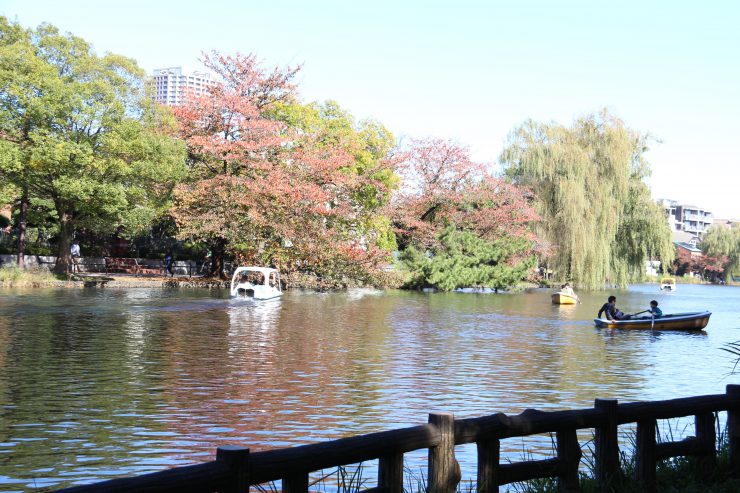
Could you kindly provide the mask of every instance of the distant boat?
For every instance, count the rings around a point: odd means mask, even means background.
[[[597,327],[604,328],[637,329],[672,330],[700,330],[705,328],[708,324],[711,312],[706,311],[702,312],[682,313],[664,315],[658,318],[649,317],[642,317],[626,320],[619,320],[615,321],[597,318],[593,320]]]
[[[663,278],[660,282],[660,289],[662,290],[671,291],[675,291],[676,289],[676,284],[674,279],[672,278]]]
[[[279,273],[276,269],[263,267],[246,266],[244,267],[238,267],[235,271],[232,278],[230,292],[232,297],[242,298],[265,299],[270,299],[282,296],[282,292]]]
[[[575,304],[579,301],[577,295],[562,292],[558,292],[551,295],[552,304],[565,305]]]

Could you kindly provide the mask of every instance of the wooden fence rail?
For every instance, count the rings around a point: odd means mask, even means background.
[[[620,404],[615,400],[596,399],[594,408],[551,412],[528,410],[516,416],[498,414],[477,418],[455,420],[451,413],[430,414],[428,424],[313,444],[252,453],[246,447],[219,447],[215,461],[128,478],[117,479],[59,490],[64,493],[110,492],[193,493],[209,492],[246,493],[250,486],[280,480],[284,493],[307,493],[309,486],[309,474],[320,470],[378,459],[377,485],[364,493],[402,493],[404,453],[428,448],[427,493],[453,493],[460,480],[460,469],[455,457],[455,445],[477,443],[477,492],[495,493],[501,485],[538,478],[557,477],[560,491],[579,491],[578,472],[583,450],[577,439],[577,430],[593,429],[595,436],[594,462],[596,478],[605,492],[620,475],[618,425],[636,423],[636,478],[647,492],[655,489],[656,462],[679,455],[697,457],[702,469],[708,474],[716,464],[715,412],[727,411],[727,427],[732,473],[740,477],[740,385],[728,385],[725,394],[709,395],[669,400]],[[556,456],[548,459],[501,464],[499,442],[503,439],[545,433],[555,433]],[[686,416],[695,416],[695,436],[674,442],[656,443],[657,419],[681,418]]]

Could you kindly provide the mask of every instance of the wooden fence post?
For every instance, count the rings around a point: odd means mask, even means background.
[[[636,453],[636,479],[646,491],[650,492],[655,491],[656,485],[656,419],[650,419],[637,422]]]
[[[695,430],[696,438],[701,442],[702,454],[699,458],[699,468],[704,477],[709,477],[715,469],[717,464],[716,447],[715,414],[712,412],[695,416]]]
[[[497,493],[499,490],[499,472],[500,450],[500,439],[485,439],[477,442],[477,493]]]
[[[231,476],[221,493],[247,493],[249,489],[249,449],[237,446],[223,446],[217,448],[217,461],[222,461],[229,466],[232,472]]]
[[[454,493],[461,478],[459,465],[455,458],[454,448],[455,444],[455,433],[454,416],[450,413],[430,413],[429,418],[429,423],[437,427],[441,435],[440,443],[435,447],[429,449],[428,456],[428,484],[427,493]]]
[[[726,386],[726,394],[731,403],[728,405],[727,420],[727,432],[729,444],[731,474],[735,477],[740,476],[740,385],[735,385],[731,384]]]
[[[556,432],[557,452],[557,457],[560,463],[560,472],[558,478],[558,490],[561,492],[576,492],[580,491],[578,470],[582,453],[577,437],[577,431],[574,429]]]
[[[618,401],[614,399],[595,399],[595,409],[600,410],[606,414],[607,418],[604,425],[595,429],[595,474],[601,491],[607,491],[614,486],[615,481],[620,477],[618,434]]]
[[[395,453],[379,458],[378,481],[378,486],[385,489],[386,493],[403,493],[403,472],[404,458],[403,453]]]
[[[306,473],[284,478],[282,480],[282,493],[308,493],[309,478],[308,473]]]

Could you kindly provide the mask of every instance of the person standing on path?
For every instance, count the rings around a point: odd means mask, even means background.
[[[174,277],[173,268],[172,270],[173,264],[173,254],[172,250],[168,250],[165,256],[165,275],[166,277],[168,273],[171,277]]]
[[[78,270],[77,265],[81,256],[79,243],[74,239],[70,247],[70,253],[72,260],[72,273],[74,273]]]

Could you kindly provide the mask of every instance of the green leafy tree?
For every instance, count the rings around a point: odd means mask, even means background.
[[[262,250],[266,244],[282,245],[291,240],[275,228],[285,225],[287,221],[274,221],[274,216],[289,208],[284,202],[301,194],[279,166],[282,154],[286,152],[293,137],[286,125],[271,118],[268,113],[275,104],[291,97],[295,89],[293,79],[298,68],[265,70],[254,54],[228,56],[216,52],[204,55],[203,62],[206,68],[217,75],[217,80],[202,96],[190,95],[183,105],[175,108],[182,139],[187,143],[189,172],[188,179],[176,188],[174,204],[171,213],[178,226],[180,239],[193,239],[207,245],[211,253],[211,275],[224,277],[224,263],[227,255],[243,249],[249,243]]]
[[[733,276],[740,272],[740,228],[735,227],[730,229],[720,225],[713,225],[707,231],[702,239],[700,246],[701,250],[709,257],[724,257],[725,261],[723,266],[726,281],[733,281]]]
[[[175,136],[175,120],[168,110],[155,104],[148,95],[143,72],[133,60],[113,54],[97,55],[89,44],[79,37],[60,33],[56,27],[44,24],[33,30],[25,30],[4,18],[0,18],[0,145],[5,156],[0,162],[0,176],[21,190],[21,207],[32,198],[51,201],[59,227],[56,272],[68,272],[71,264],[69,246],[75,230],[81,228],[101,233],[111,232],[123,224],[132,234],[146,228],[150,221],[167,208],[173,186],[184,174],[185,155],[184,146]]]
[[[651,200],[649,190],[643,181],[649,174],[649,165],[643,156],[647,150],[648,137],[626,127],[622,121],[605,111],[579,119],[570,127],[557,124],[544,124],[531,121],[514,130],[501,158],[508,177],[516,183],[529,187],[535,193],[537,209],[543,220],[535,226],[536,232],[550,245],[552,253],[548,258],[548,267],[563,277],[586,287],[600,287],[607,283],[623,285],[644,275],[645,260],[660,259],[664,265],[671,264],[674,255],[668,226],[661,208]]]
[[[393,173],[380,157],[391,144],[383,144],[384,129],[367,125],[356,129],[352,118],[335,104],[305,106],[295,103],[294,68],[265,70],[254,54],[227,56],[216,53],[203,58],[206,66],[218,75],[218,80],[204,95],[190,98],[188,102],[175,110],[180,122],[181,134],[189,148],[190,179],[177,187],[172,212],[180,230],[178,236],[208,243],[213,253],[213,275],[223,275],[219,259],[231,254],[241,262],[274,265],[285,271],[300,270],[335,279],[356,275],[357,269],[371,271],[390,256],[388,249],[382,249],[383,226],[388,237],[389,226],[377,220],[377,211],[387,200]]]
[[[355,214],[350,215],[352,219],[346,226],[354,230],[357,235],[387,251],[394,251],[397,247],[390,219],[383,210],[390,200],[392,191],[398,188],[400,181],[389,158],[395,145],[395,140],[391,132],[379,122],[369,119],[357,122],[351,113],[344,109],[335,101],[303,104],[295,100],[278,102],[267,114],[271,117],[286,124],[288,128],[297,130],[300,135],[313,135],[315,144],[319,148],[340,148],[351,156],[351,163],[343,169],[342,173],[360,176],[368,179],[357,181],[350,194]]]
[[[439,232],[437,244],[429,250],[421,251],[412,246],[403,251],[401,255],[402,264],[412,275],[406,287],[420,288],[430,286],[446,291],[450,291],[462,287],[486,287],[496,289],[506,289],[525,279],[535,264],[535,258],[531,253],[531,242],[523,238],[511,236],[503,236],[491,241],[484,239],[472,232],[458,230],[452,225]]]

